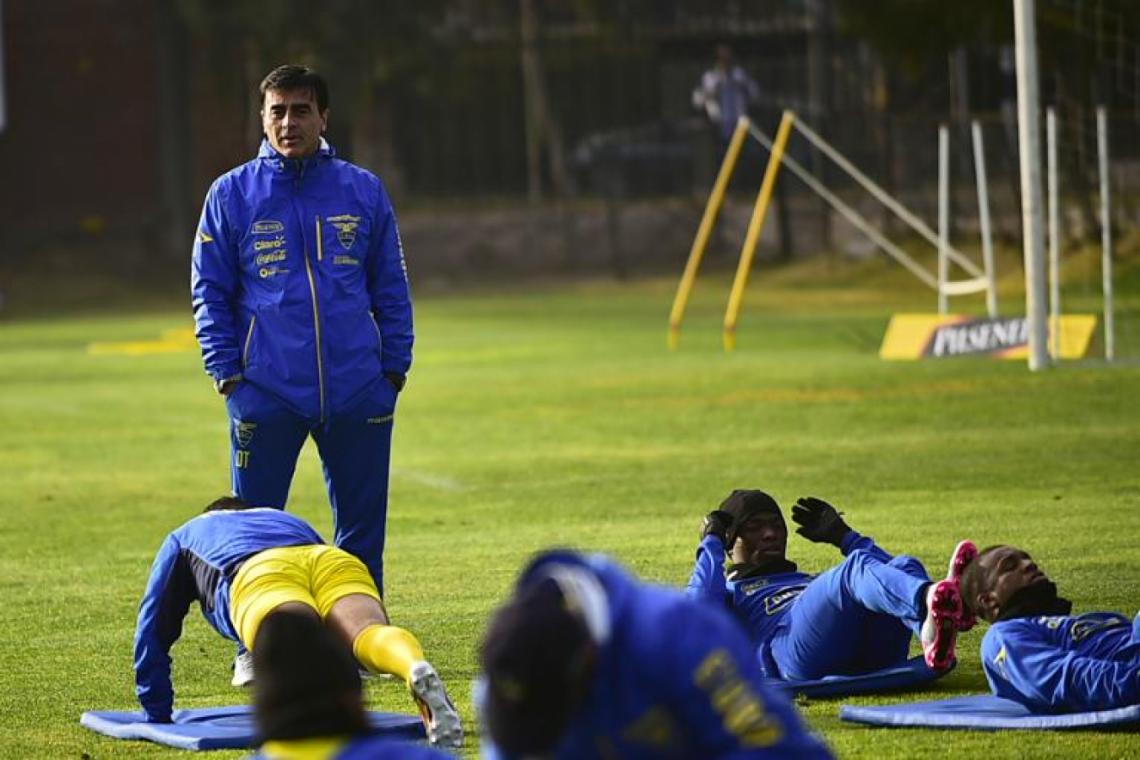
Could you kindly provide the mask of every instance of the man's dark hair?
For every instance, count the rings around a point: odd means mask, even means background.
[[[329,103],[329,92],[327,84],[323,77],[310,67],[292,64],[285,64],[273,69],[262,81],[259,88],[262,105],[268,90],[281,90],[286,91],[304,89],[310,89],[313,93],[318,107],[318,111],[322,113],[328,109]]]
[[[517,755],[544,754],[556,746],[573,714],[585,697],[593,678],[596,648],[578,602],[573,602],[554,579],[548,578],[522,590],[492,616],[479,652],[480,661],[487,678],[485,716],[490,733],[501,750]]]
[[[234,496],[223,496],[208,504],[203,511],[208,512],[223,510],[242,510],[255,508],[253,504]]]
[[[967,566],[963,572],[960,581],[960,593],[966,609],[981,618],[981,610],[975,608],[976,598],[986,590],[985,585],[988,581],[988,575],[981,565],[980,560],[984,557],[1002,547],[1004,545],[992,545],[982,550]]]

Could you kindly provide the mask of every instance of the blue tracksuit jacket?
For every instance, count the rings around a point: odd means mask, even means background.
[[[230,585],[240,565],[251,556],[270,548],[324,543],[318,533],[302,519],[273,508],[259,508],[244,510],[221,510],[205,513],[188,521],[167,536],[155,557],[148,582],[140,604],[134,642],[134,661],[137,696],[150,721],[169,721],[173,703],[170,649],[181,634],[183,620],[192,602],[197,600],[207,622],[223,636],[236,641],[238,636],[230,617]]]
[[[601,646],[596,669],[596,680],[552,756],[569,760],[596,758],[699,758],[831,757],[825,746],[808,731],[784,695],[768,690],[748,642],[733,621],[721,611],[685,598],[675,590],[638,583],[619,567],[599,555],[584,556],[569,552],[550,552],[536,559],[519,580],[520,589],[541,580],[553,565],[567,564],[585,568],[597,575],[607,596],[611,635]],[[505,759],[485,731],[484,756]]]
[[[995,622],[984,635],[981,650],[984,670],[994,695],[1019,702],[1034,710],[1044,712],[1080,712],[1122,707],[1140,703],[1140,614],[1132,622],[1118,613],[1095,612],[1079,615],[1022,617]]]
[[[193,250],[191,289],[196,331],[207,371],[216,381],[242,374],[246,380],[271,392],[300,415],[319,420],[340,411],[383,373],[407,374],[413,341],[411,304],[405,264],[393,207],[377,176],[337,158],[323,139],[319,152],[304,159],[285,159],[264,140],[256,158],[218,178],[208,192]]]

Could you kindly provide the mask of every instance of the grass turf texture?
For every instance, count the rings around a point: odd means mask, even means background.
[[[721,353],[718,323],[729,283],[719,278],[701,279],[678,353],[665,350],[665,319],[675,282],[577,285],[528,293],[422,297],[417,302],[417,360],[396,427],[386,563],[388,606],[395,619],[419,635],[465,717],[470,757],[478,746],[469,697],[477,644],[487,617],[531,551],[555,543],[609,552],[645,578],[680,586],[687,579],[699,518],[734,487],[764,487],[787,507],[799,495],[815,494],[838,504],[852,525],[893,551],[915,554],[937,575],[958,538],[1028,547],[1080,609],[1136,611],[1140,572],[1136,399],[1140,393],[1140,365],[1128,360],[1109,368],[1093,360],[1031,375],[1022,362],[979,360],[884,363],[875,356],[890,311],[931,309],[934,299],[897,270],[878,264],[813,264],[758,275],[748,296],[735,355]],[[131,637],[136,607],[154,552],[165,533],[229,488],[224,410],[202,373],[196,352],[136,357],[86,355],[88,341],[148,339],[189,322],[184,306],[166,313],[9,321],[0,328],[0,571],[6,612],[1,619],[0,757],[167,757],[175,750],[99,737],[78,727],[85,709],[132,709]],[[872,729],[840,723],[837,700],[801,702],[802,711],[841,757],[942,755],[950,742],[959,753],[1035,757],[1140,755],[1140,737],[1133,733],[978,733]],[[193,612],[174,654],[178,706],[207,706],[239,702],[245,696],[228,685],[232,650]],[[329,535],[330,519],[315,451],[308,445],[298,467],[289,507]],[[981,626],[960,640],[960,667],[933,689],[904,698],[918,700],[986,691],[977,658]],[[1122,266],[1118,297],[1119,356],[1140,357],[1137,269]],[[792,534],[788,553],[807,571],[823,569],[839,555]],[[366,686],[374,709],[413,711],[400,684],[380,679]],[[1066,305],[1094,313],[1100,306],[1077,285]],[[1010,313],[1024,308],[1014,277],[1001,299]],[[900,696],[848,699],[870,705],[899,700]]]

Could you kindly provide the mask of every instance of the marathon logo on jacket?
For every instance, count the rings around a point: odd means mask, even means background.
[[[251,229],[251,235],[264,235],[277,234],[284,231],[284,226],[282,222],[274,220],[261,220],[253,222]]]
[[[356,238],[356,231],[359,225],[360,217],[346,214],[336,216],[328,217],[327,221],[337,229],[337,238],[341,245],[346,251],[352,248]]]
[[[1111,613],[1087,613],[1077,617],[1070,629],[1070,636],[1074,642],[1080,642],[1089,636],[1100,631],[1130,625],[1124,617]]]
[[[767,615],[771,616],[778,613],[782,610],[802,594],[807,585],[792,586],[765,599],[765,611]]]

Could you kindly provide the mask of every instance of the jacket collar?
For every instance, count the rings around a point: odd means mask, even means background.
[[[274,149],[267,139],[263,137],[257,154],[257,158],[264,159],[273,159],[281,161],[289,161]],[[307,157],[303,161],[308,162],[316,159],[331,158],[336,155],[335,151],[325,138],[321,137],[317,153]]]

